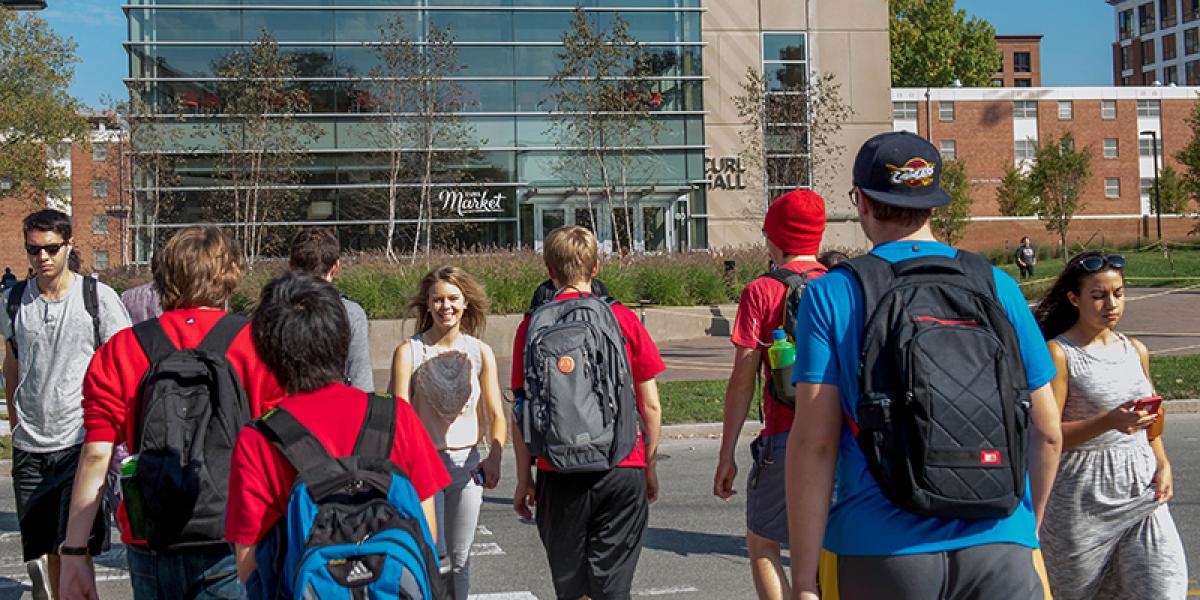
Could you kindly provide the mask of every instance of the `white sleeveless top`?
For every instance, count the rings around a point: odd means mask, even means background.
[[[423,423],[435,447],[440,450],[472,447],[478,442],[480,431],[477,409],[481,392],[480,377],[482,362],[480,340],[464,333],[449,347],[428,345],[419,334],[410,338],[410,351],[412,366],[409,395],[412,405]]]

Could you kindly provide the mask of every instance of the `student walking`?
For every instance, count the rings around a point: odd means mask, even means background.
[[[936,242],[928,225],[932,210],[951,200],[940,186],[942,163],[937,149],[911,133],[885,133],[869,139],[857,154],[851,193],[864,233],[875,245],[870,254],[843,262],[807,287],[796,321],[796,411],[786,457],[793,598],[815,600],[820,565],[820,598],[1043,598],[1044,584],[1036,568],[1037,528],[1058,462],[1061,429],[1050,383],[1056,370],[1017,283],[981,257]]]
[[[794,389],[790,382],[790,366],[785,373],[785,384],[777,387],[772,380],[772,369],[765,356],[775,331],[784,330],[785,339],[794,335],[795,316],[802,293],[809,281],[822,275],[827,271],[816,259],[825,227],[825,203],[819,195],[809,190],[796,190],[777,198],[768,209],[763,228],[768,253],[776,268],[748,284],[742,293],[731,338],[736,350],[732,372],[726,389],[723,434],[712,492],[725,500],[736,494],[734,484],[738,470],[734,453],[751,405],[758,373],[762,372],[764,380],[762,409],[764,428],[751,445],[752,465],[747,481],[746,499],[747,543],[754,583],[760,599],[782,600],[790,596],[790,588],[781,557],[781,547],[788,539],[784,469],[785,448],[794,417]]]
[[[1051,385],[1062,413],[1064,449],[1041,535],[1051,590],[1056,600],[1142,598],[1183,599],[1187,594],[1187,570],[1183,546],[1167,504],[1173,494],[1173,479],[1162,436],[1162,408],[1137,402],[1155,395],[1150,377],[1148,352],[1143,344],[1114,330],[1125,311],[1124,257],[1089,251],[1073,258],[1037,307],[1037,316],[1058,371]]]
[[[1030,237],[1026,236],[1021,238],[1021,242],[1016,251],[1016,262],[1019,268],[1021,279],[1033,279],[1035,267],[1037,260],[1037,256],[1036,249],[1032,246]]]
[[[84,438],[84,414],[80,407],[85,372],[99,346],[131,323],[116,293],[108,286],[70,271],[67,264],[74,249],[70,216],[56,210],[41,210],[28,215],[22,223],[28,261],[39,272],[35,278],[13,283],[3,298],[8,313],[0,320],[0,333],[8,343],[3,369],[13,448],[12,474],[23,555],[29,569],[35,597],[44,597],[57,588],[60,562],[58,550],[66,535],[66,516]],[[77,545],[83,556],[96,556],[108,545],[109,529],[106,515],[102,511],[89,520]]]
[[[95,598],[95,581],[92,566],[76,557],[87,536],[87,526],[98,512],[114,444],[124,443],[134,457],[122,468],[124,497],[118,514],[135,600],[163,600],[235,597],[239,591],[233,556],[224,532],[230,452],[240,426],[274,406],[284,394],[255,351],[246,318],[222,310],[241,278],[244,263],[238,247],[219,229],[211,226],[182,229],[154,257],[153,275],[166,313],[119,333],[99,351],[88,370],[84,383],[83,404],[85,441],[71,501],[62,579],[65,598]]]
[[[512,386],[517,399],[517,426],[513,429],[517,481],[513,505],[521,519],[535,518],[547,556],[557,597],[565,599],[628,600],[648,520],[648,506],[659,496],[656,469],[661,413],[655,376],[666,369],[656,347],[633,311],[592,294],[591,282],[599,267],[597,238],[583,226],[568,226],[555,229],[544,239],[543,254],[548,273],[558,292],[554,300],[535,309],[518,327],[513,351]],[[536,481],[531,472],[533,456],[538,460]]]
[[[433,496],[450,480],[417,415],[407,403],[387,396],[370,395],[342,383],[350,341],[348,318],[335,288],[325,280],[292,271],[266,285],[252,323],[254,347],[289,394],[277,408],[241,431],[231,460],[226,538],[236,546],[237,571],[250,598],[441,598],[442,589],[433,548],[436,531]]]
[[[506,440],[507,417],[502,408],[494,350],[479,339],[487,319],[488,300],[481,286],[463,270],[448,265],[429,272],[420,281],[417,292],[408,305],[417,322],[417,333],[395,350],[392,373],[392,393],[409,400],[421,420],[450,475],[450,484],[436,496],[439,554],[448,558],[455,599],[466,600],[469,589],[469,556],[479,516],[483,488],[494,489],[499,482],[502,451]],[[486,439],[489,452],[481,462],[478,443]]]
[[[337,238],[330,230],[323,228],[303,229],[293,238],[289,256],[290,269],[304,272],[332,283],[340,268],[340,247]],[[372,394],[375,390],[369,347],[369,322],[363,307],[342,294],[342,301],[349,318],[351,343],[345,370],[345,380],[349,385]]]

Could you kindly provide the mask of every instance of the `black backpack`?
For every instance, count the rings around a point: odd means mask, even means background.
[[[955,258],[927,256],[894,263],[870,254],[837,265],[853,272],[862,286],[865,320],[859,378],[861,391],[857,404],[857,423],[846,417],[865,456],[868,468],[886,497],[899,508],[927,518],[992,519],[1009,517],[1023,498],[1026,478],[1030,401],[1024,367],[1015,331],[999,302],[990,263],[978,255],[960,251]]]
[[[592,472],[612,469],[628,456],[636,444],[641,418],[638,412],[633,381],[622,330],[612,310],[615,301],[591,294],[544,304],[531,313],[524,352],[525,399],[517,416],[531,455],[542,457],[559,472]]]
[[[94,348],[98,349],[102,344],[100,326],[98,291],[98,282],[90,276],[82,276],[84,306],[92,320],[94,340]],[[6,308],[13,336],[9,341],[13,350],[14,358],[18,356],[16,338],[16,319],[19,312],[23,296],[30,280],[23,280],[13,284],[7,299]]]
[[[132,451],[139,457],[133,480],[143,497],[145,538],[152,550],[169,550],[224,543],[225,513],[231,453],[240,430],[251,419],[247,397],[239,377],[225,356],[230,346],[249,321],[246,317],[230,313],[221,317],[196,348],[177,349],[156,318],[135,325],[132,330],[151,363],[139,385],[140,411]]]
[[[800,272],[780,267],[767,272],[762,276],[782,283],[786,288],[786,297],[782,327],[786,332],[788,340],[793,342],[796,328],[796,318],[802,297],[807,285],[811,279],[810,274],[822,269],[810,269]],[[777,385],[774,377],[767,377],[767,383],[769,396],[793,411],[795,407],[795,387],[788,385]],[[762,360],[767,362],[767,354],[763,351]]]

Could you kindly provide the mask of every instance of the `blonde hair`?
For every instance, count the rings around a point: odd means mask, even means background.
[[[598,243],[594,234],[583,226],[563,226],[552,231],[544,238],[543,249],[543,256],[545,264],[559,285],[590,281],[598,261]]]
[[[439,282],[446,282],[460,289],[466,303],[466,308],[460,322],[461,330],[470,335],[477,337],[482,336],[486,323],[486,317],[490,306],[490,302],[483,287],[464,270],[453,266],[442,266],[427,273],[418,284],[418,291],[410,300],[407,307],[417,321],[416,333],[422,333],[432,328],[434,321],[428,310],[428,302],[432,287]]]
[[[153,260],[153,276],[155,285],[161,296],[162,309],[168,311],[180,308],[205,307],[223,307],[240,281],[244,265],[241,250],[222,230],[212,226],[200,226],[183,229],[170,238],[162,250],[155,254]]]

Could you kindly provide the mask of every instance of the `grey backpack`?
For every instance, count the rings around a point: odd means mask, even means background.
[[[531,313],[524,352],[525,398],[517,415],[531,455],[543,457],[555,470],[562,472],[594,472],[612,469],[629,455],[637,441],[640,419],[623,333],[611,307],[614,301],[591,295],[544,303]]]

